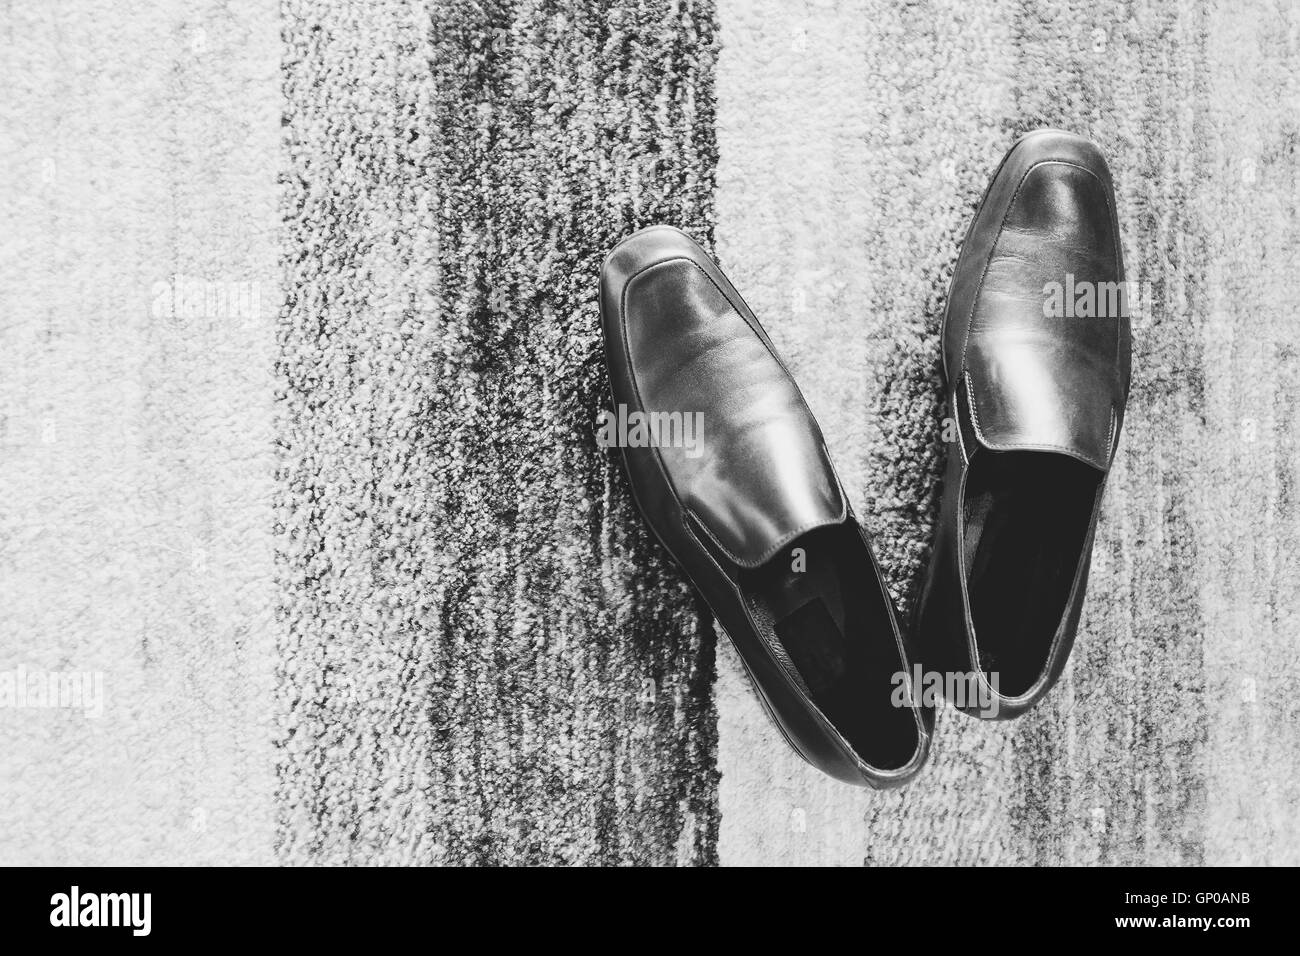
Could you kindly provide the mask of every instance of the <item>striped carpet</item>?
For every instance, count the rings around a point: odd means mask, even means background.
[[[286,384],[279,507],[284,525],[279,580],[289,602],[280,654],[287,735],[278,791],[281,847],[291,861],[688,863],[715,859],[717,831],[712,631],[698,616],[688,588],[638,522],[616,459],[597,451],[592,436],[605,388],[594,280],[602,256],[627,230],[664,219],[707,236],[711,226],[715,144],[711,85],[713,10],[684,8],[666,23],[662,7],[467,2],[416,11],[407,5],[291,4],[285,26],[290,296],[282,327],[281,371]]]
[[[0,367],[0,666],[103,672],[105,715],[0,710],[10,747],[0,766],[0,862],[531,864],[1300,863],[1300,665],[1295,660],[1300,562],[1300,366],[1290,277],[1300,253],[1300,11],[1286,3],[891,0],[248,0],[122,5],[79,0],[9,12],[3,184]],[[1079,644],[1054,696],[1025,719],[992,727],[946,712],[926,774],[901,792],[864,793],[820,777],[787,751],[749,691],[735,656],[640,521],[618,462],[591,439],[605,392],[594,278],[607,248],[641,224],[670,221],[704,241],[754,308],[804,389],[904,608],[927,555],[939,474],[938,322],[963,229],[991,170],[1018,133],[1044,124],[1090,134],[1112,160],[1130,278],[1142,283],[1130,410],[1106,506]],[[158,315],[156,289],[177,274],[260,291],[260,308],[236,317],[219,305]]]

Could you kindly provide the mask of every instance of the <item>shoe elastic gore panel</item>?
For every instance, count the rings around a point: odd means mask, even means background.
[[[853,518],[838,525],[817,529],[798,538],[759,569],[741,573],[741,587],[765,639],[787,657],[811,700],[867,765],[883,770],[896,769],[910,762],[920,742],[912,708],[894,706],[896,675],[904,670],[885,597],[877,582],[874,567]]]
[[[993,452],[981,448],[972,458],[964,500],[964,556],[971,615],[980,665],[1003,697],[1018,697],[1029,691],[1048,667],[1052,642],[1063,617],[1080,560],[1103,474],[1070,456],[1041,452]]]

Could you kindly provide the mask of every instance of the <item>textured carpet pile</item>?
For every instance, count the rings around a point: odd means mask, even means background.
[[[106,713],[3,709],[0,862],[575,863],[1300,863],[1300,664],[1297,327],[1290,281],[1300,254],[1300,13],[1289,3],[1128,2],[664,0],[258,0],[115,4],[83,0],[9,11],[0,221],[0,666],[102,672]],[[905,611],[927,556],[941,463],[938,327],[964,228],[992,169],[1019,133],[1045,124],[1085,133],[1101,144],[1114,170],[1129,278],[1139,281],[1133,396],[1106,503],[1080,639],[1059,690],[1026,719],[992,726],[944,712],[930,767],[904,791],[862,793],[819,776],[784,747],[686,583],[642,526],[617,459],[594,445],[594,418],[606,399],[595,285],[601,257],[626,233],[653,221],[678,224],[714,251],[800,380]],[[261,293],[252,315],[207,306],[159,316],[156,289],[177,274]]]
[[[282,843],[290,859],[483,862],[706,862],[716,856],[712,632],[698,617],[689,591],[638,522],[617,460],[596,448],[593,423],[606,393],[594,285],[601,258],[622,235],[646,223],[669,220],[709,238],[715,149],[711,82],[714,22],[709,4],[547,5],[464,2],[415,11],[408,6],[290,5],[285,38],[293,54],[286,74],[291,292],[281,338],[285,382],[281,578],[288,604],[281,681],[288,710],[280,789]]]

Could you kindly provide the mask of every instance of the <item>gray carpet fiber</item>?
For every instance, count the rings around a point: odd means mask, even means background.
[[[628,230],[663,219],[709,238],[715,149],[711,86],[713,10],[686,4],[671,18],[660,5],[444,3],[423,15],[405,5],[308,4],[290,7],[286,81],[290,298],[282,329],[283,423],[281,585],[290,599],[281,651],[287,730],[280,772],[281,840],[287,859],[338,861],[689,863],[715,860],[717,831],[712,631],[634,512],[618,460],[598,451],[592,438],[605,387],[594,280],[604,253]]]
[[[0,237],[0,673],[22,667],[102,672],[105,714],[0,709],[0,862],[645,863],[1300,863],[1300,777],[1300,502],[1300,376],[1293,278],[1300,251],[1300,12],[1290,2],[893,0],[253,0],[115,4],[81,0],[6,13]],[[938,325],[964,228],[993,167],[1021,131],[1057,125],[1094,137],[1112,161],[1130,278],[1140,281],[1132,401],[1108,495],[1079,642],[1058,690],[1025,719],[992,726],[944,711],[930,767],[903,791],[863,793],[817,775],[786,748],[752,696],[735,655],[636,514],[619,460],[595,447],[594,418],[606,399],[594,280],[603,254],[635,227],[676,223],[714,251],[800,380],[905,610],[926,559],[941,461]],[[176,273],[259,288],[261,307],[235,321],[221,307],[158,316],[155,287]]]

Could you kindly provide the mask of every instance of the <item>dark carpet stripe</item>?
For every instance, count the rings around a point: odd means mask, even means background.
[[[714,13],[709,3],[656,1],[616,3],[443,2],[425,16],[400,4],[288,3],[286,69],[290,302],[282,326],[281,580],[284,597],[281,686],[284,720],[279,790],[281,851],[285,859],[483,863],[695,863],[715,860],[717,829],[712,637],[683,582],[642,527],[617,460],[595,449],[592,420],[606,397],[594,280],[604,252],[628,231],[652,221],[672,221],[712,243]]]

